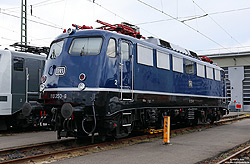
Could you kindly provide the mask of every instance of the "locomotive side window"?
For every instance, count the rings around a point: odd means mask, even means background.
[[[98,55],[100,52],[102,44],[103,39],[100,37],[95,37],[93,38],[77,38],[73,40],[69,50],[69,54],[74,55]]]
[[[14,60],[13,61],[14,71],[23,71],[24,69],[24,58],[16,57],[12,59]]]
[[[205,78],[205,69],[204,65],[197,63],[197,76]]]
[[[213,68],[207,66],[206,69],[206,74],[208,79],[213,79]]]
[[[168,53],[164,53],[159,51],[157,51],[157,67],[160,68],[170,70],[169,55]]]
[[[186,59],[185,60],[185,71],[187,74],[191,74],[194,75],[194,62],[190,60]]]
[[[221,81],[221,79],[220,70],[216,69],[215,70],[215,80],[220,81]]]
[[[151,66],[153,66],[153,49],[139,44],[137,44],[137,62],[140,64]]]
[[[126,42],[121,42],[121,51],[122,59],[124,60],[128,60],[129,58],[129,44]]]
[[[56,42],[54,42],[51,46],[49,54],[49,58],[51,59],[55,59],[57,57],[61,54],[64,41],[63,39],[62,41]]]
[[[116,55],[116,43],[115,39],[112,39],[112,37],[109,41],[106,54],[107,54],[107,56],[111,57],[115,57]]]
[[[183,73],[183,58],[179,57],[173,56],[173,71],[174,71],[178,72]]]

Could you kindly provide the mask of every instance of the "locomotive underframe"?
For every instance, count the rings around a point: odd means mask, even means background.
[[[218,120],[228,112],[225,106],[223,99],[213,98],[198,97],[163,95],[144,94],[134,93],[134,100],[124,100],[120,99],[120,92],[90,92],[84,91],[82,92],[46,92],[45,94],[48,99],[45,102],[44,109],[53,113],[52,118],[48,118],[57,131],[59,140],[62,137],[83,137],[97,132],[101,137],[111,136],[117,138],[121,138],[129,135],[133,130],[156,129],[161,129],[163,126],[163,116],[170,116],[172,124],[181,123],[189,124],[191,125],[200,123],[211,122]],[[51,94],[58,94],[67,95],[66,100],[58,99],[57,100],[49,98]],[[64,104],[70,104],[68,108],[61,109]],[[126,94],[123,93],[123,97],[126,97]],[[64,114],[69,115],[65,118]],[[130,96],[128,92],[127,96]]]

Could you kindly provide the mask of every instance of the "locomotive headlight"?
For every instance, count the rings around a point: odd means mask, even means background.
[[[46,85],[42,84],[40,86],[40,92],[43,92],[45,88],[45,86]]]
[[[79,83],[78,88],[80,90],[84,90],[86,86],[85,85],[84,83]]]
[[[73,33],[75,31],[73,29],[69,28],[67,31],[67,32],[69,35]]]

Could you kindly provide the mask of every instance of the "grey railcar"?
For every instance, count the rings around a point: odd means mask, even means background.
[[[26,127],[29,125],[33,124],[33,122],[30,118],[30,111],[22,111],[22,107],[26,101],[36,105],[36,102],[39,98],[39,86],[41,79],[41,77],[46,59],[46,55],[35,54],[26,52],[22,52],[6,50],[0,50],[0,130],[5,130],[9,127],[19,126],[22,127]]]

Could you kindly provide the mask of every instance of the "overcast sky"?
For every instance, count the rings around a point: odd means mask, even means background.
[[[96,27],[101,25],[95,22],[98,19],[112,24],[116,24],[122,22],[128,22],[136,25],[140,27],[142,35],[146,37],[152,36],[157,37],[201,54],[231,52],[246,51],[250,51],[250,0],[186,0],[95,0],[94,3],[90,0],[27,0],[28,6],[28,41],[30,45],[41,46],[49,46],[51,41],[65,29],[72,27],[71,24],[86,25]],[[2,49],[13,43],[21,41],[21,0],[0,0],[0,48]],[[32,6],[32,16],[31,13],[31,4]]]

